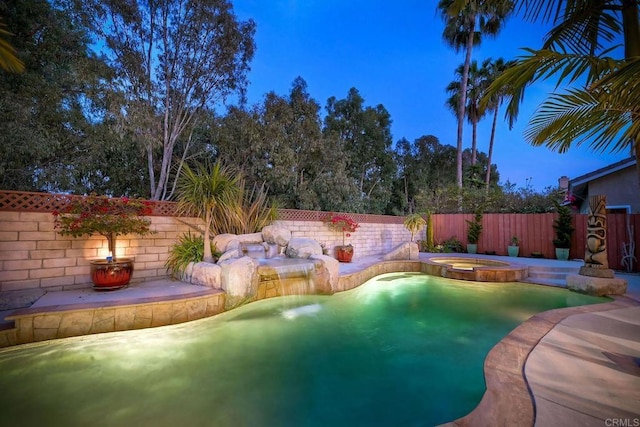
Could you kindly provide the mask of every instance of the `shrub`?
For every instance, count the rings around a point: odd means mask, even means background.
[[[171,278],[176,279],[182,278],[190,262],[199,262],[203,261],[204,253],[204,239],[202,235],[193,235],[189,232],[182,235],[179,239],[178,243],[173,246],[165,263],[165,267],[170,274]],[[211,243],[211,251],[217,259],[220,253],[216,253],[215,247]]]

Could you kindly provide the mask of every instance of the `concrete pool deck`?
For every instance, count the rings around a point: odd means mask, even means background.
[[[638,425],[640,419],[640,274],[615,274],[628,281],[628,293],[608,303],[547,311],[534,316],[516,328],[492,349],[485,360],[485,378],[487,390],[475,411],[448,425],[567,425]],[[96,292],[90,289],[47,293],[36,301],[28,310],[57,312],[73,307],[81,311],[83,307],[104,307],[105,311],[134,307],[142,302],[164,312],[163,303],[182,307],[183,321],[210,315],[216,309],[205,303],[203,307],[196,306],[196,301],[203,299],[219,302],[222,296],[216,291],[166,279],[152,282],[136,283],[127,288],[114,292]],[[381,255],[357,259],[351,264],[340,263],[340,277],[375,273],[382,262]],[[581,262],[525,258],[512,259],[531,267],[577,271]],[[154,317],[144,312],[139,327],[160,326],[152,323]],[[509,257],[457,254],[463,257],[467,256],[510,261]],[[421,261],[431,256],[444,254],[420,254]],[[136,322],[136,318],[125,317],[125,321]]]

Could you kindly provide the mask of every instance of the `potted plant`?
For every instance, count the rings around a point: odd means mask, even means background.
[[[467,238],[468,242],[467,247],[467,252],[471,254],[477,253],[477,245],[483,228],[482,223],[482,213],[478,212],[474,215],[474,219],[471,221],[467,220],[468,227]]]
[[[511,257],[517,257],[519,254],[519,238],[516,236],[512,236],[510,245],[508,247],[508,255]]]
[[[411,234],[411,242],[413,242],[415,233],[419,232],[421,228],[425,226],[427,222],[425,220],[420,214],[416,213],[407,216],[404,221],[404,226]]]
[[[572,214],[570,208],[555,202],[555,206],[559,216],[554,222],[553,228],[556,230],[556,239],[552,240],[555,247],[556,257],[559,260],[568,260],[572,234],[575,229],[572,226]]]
[[[129,283],[133,269],[133,258],[116,258],[116,240],[118,236],[128,234],[136,234],[143,235],[151,233],[150,228],[150,221],[142,217],[151,213],[151,202],[126,198],[114,198],[92,194],[88,196],[67,197],[62,201],[64,205],[59,211],[54,211],[55,223],[54,228],[62,235],[69,235],[75,237],[88,236],[99,234],[105,237],[108,243],[108,253],[105,259],[91,260],[91,277],[95,289],[102,290],[118,289],[125,286]]]
[[[341,262],[351,262],[353,255],[354,249],[351,244],[345,245],[345,237],[351,237],[351,233],[355,232],[359,226],[359,224],[346,215],[337,215],[332,213],[323,218],[323,222],[333,231],[337,231],[342,232],[342,238],[343,244],[340,246],[336,246],[336,258]]]

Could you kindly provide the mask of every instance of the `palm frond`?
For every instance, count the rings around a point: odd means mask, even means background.
[[[507,119],[512,126],[518,114],[520,105],[523,101],[526,87],[534,82],[552,77],[557,77],[556,88],[564,84],[569,84],[584,79],[587,85],[591,85],[608,75],[614,73],[625,65],[625,61],[617,60],[607,57],[596,57],[589,55],[562,53],[549,50],[543,50],[523,49],[530,54],[521,56],[515,64],[506,70],[488,87],[480,104],[482,108],[486,107],[491,98],[502,91],[506,91],[505,98],[508,102],[506,112]]]
[[[5,24],[0,24],[0,69],[15,73],[22,73],[25,69],[24,63],[17,57],[15,48],[6,40],[4,38],[12,35],[11,33],[2,28]]]
[[[573,145],[578,146],[586,142],[596,152],[610,151],[614,152],[628,149],[632,142],[640,137],[640,121],[633,119],[634,114],[630,111],[625,111],[627,104],[617,105],[618,100],[605,91],[591,92],[585,90],[569,89],[565,93],[552,95],[538,109],[531,120],[530,126],[525,132],[525,137],[532,145],[539,146],[543,145],[559,152],[565,152]]]

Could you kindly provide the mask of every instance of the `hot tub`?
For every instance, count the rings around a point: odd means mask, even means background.
[[[433,275],[438,276],[455,279],[485,282],[509,282],[520,281],[528,277],[528,270],[527,266],[491,259],[475,257],[454,256],[448,255],[436,255],[423,260],[423,272]]]

